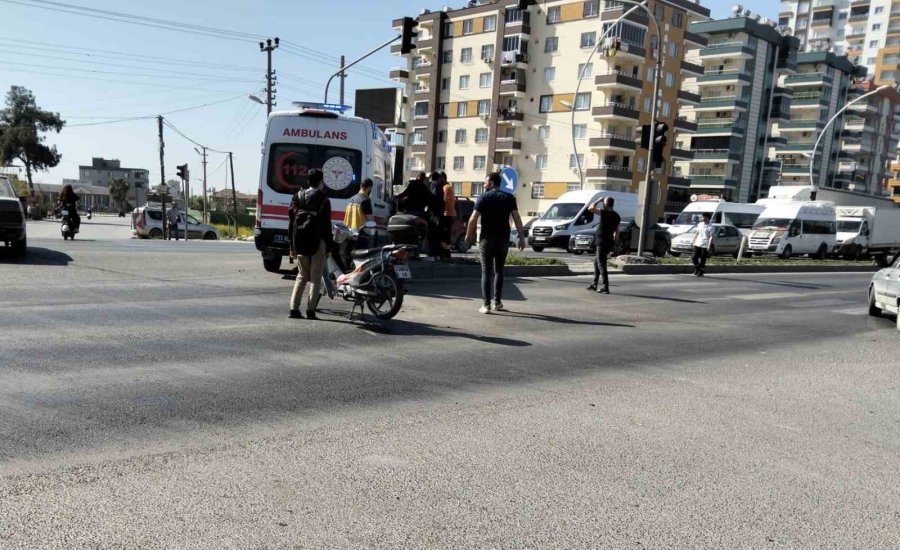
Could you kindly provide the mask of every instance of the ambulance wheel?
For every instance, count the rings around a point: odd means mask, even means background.
[[[263,258],[263,262],[265,270],[269,272],[275,273],[279,273],[281,268],[282,260],[282,256],[275,256],[271,258]]]
[[[378,291],[379,296],[374,298],[369,299],[366,303],[369,309],[378,319],[385,320],[393,318],[400,310],[402,306],[404,293],[400,282],[393,274],[379,273],[373,276],[371,287]]]

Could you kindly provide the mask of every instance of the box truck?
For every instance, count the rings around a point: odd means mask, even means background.
[[[837,253],[846,259],[853,260],[862,257],[874,257],[879,264],[885,267],[893,256],[900,252],[900,209],[892,208],[860,207],[849,207],[837,206],[836,210],[837,220]]]

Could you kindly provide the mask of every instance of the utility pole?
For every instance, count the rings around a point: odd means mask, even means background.
[[[264,42],[259,43],[261,51],[267,53],[267,68],[266,77],[267,85],[266,89],[267,99],[266,103],[267,111],[267,115],[271,113],[274,104],[273,101],[276,90],[273,89],[275,82],[277,78],[272,68],[272,52],[279,47],[279,37],[273,39],[268,39]]]
[[[237,235],[237,205],[235,184],[233,162],[233,153],[229,151],[229,162],[231,174],[231,182],[233,202],[233,214],[235,218],[235,223],[236,227],[235,232],[235,238]]]
[[[160,192],[162,207],[162,226],[163,240],[167,239],[167,225],[165,198],[165,194],[162,192],[165,188],[164,150],[163,123],[164,118],[160,115],[158,119],[159,150],[160,162]]]
[[[197,152],[201,154],[202,158],[203,179],[202,180],[203,197],[202,204],[202,213],[203,223],[209,223],[208,218],[207,193],[207,147],[201,145],[202,152],[198,150]]]
[[[341,54],[340,59],[341,74],[340,77],[340,93],[339,91],[340,98],[339,102],[341,106],[345,104],[345,86],[346,72],[344,72],[345,62],[345,56]]]

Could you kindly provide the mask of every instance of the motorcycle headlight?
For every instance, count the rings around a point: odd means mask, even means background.
[[[554,230],[565,230],[568,228],[568,224],[563,224],[565,225],[559,225],[554,227]]]

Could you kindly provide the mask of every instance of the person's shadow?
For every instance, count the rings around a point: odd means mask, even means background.
[[[28,247],[25,256],[21,257],[17,257],[14,253],[11,247],[4,247],[0,244],[0,263],[5,264],[31,265],[46,266],[60,266],[65,267],[74,259],[67,254],[59,251],[44,248],[32,247]]]
[[[394,319],[389,321],[379,322],[368,316],[361,322],[358,318],[355,322],[358,329],[371,333],[390,336],[404,337],[408,336],[461,338],[500,346],[519,347],[528,347],[533,345],[529,342],[510,338],[482,335],[422,323],[405,321],[401,319]]]
[[[510,317],[528,319],[554,323],[587,326],[602,326],[628,328],[635,328],[634,325],[618,323],[613,323],[597,321],[585,321],[547,315],[504,311],[495,313],[499,317]]]

